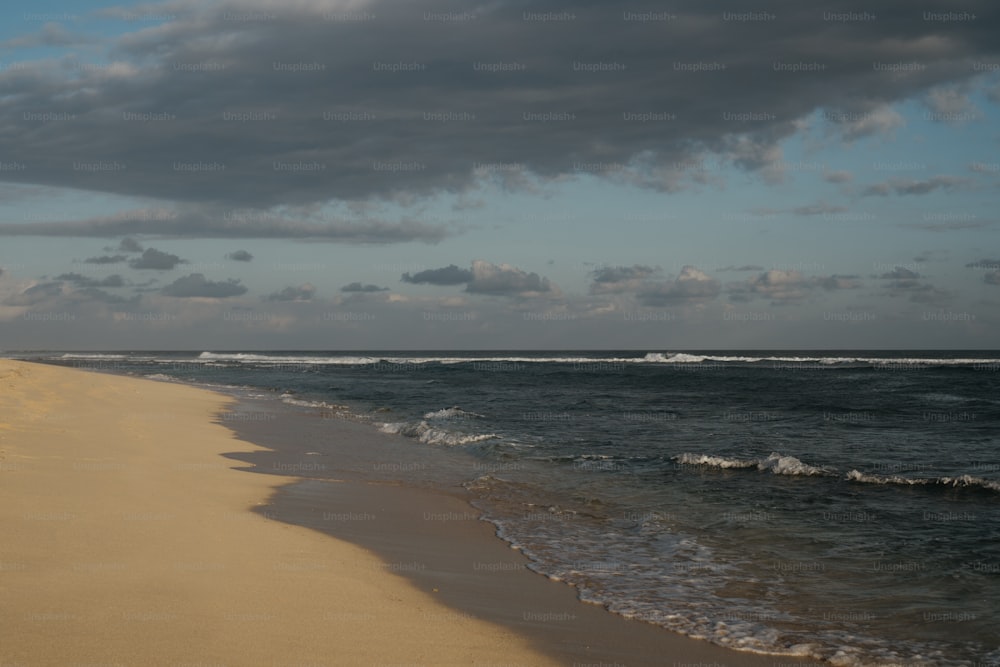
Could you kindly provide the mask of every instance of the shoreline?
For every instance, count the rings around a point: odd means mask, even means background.
[[[225,394],[198,387],[0,359],[3,413],[29,415],[0,421],[0,529],[13,538],[0,551],[5,582],[0,590],[19,609],[0,611],[0,620],[16,639],[0,647],[0,661],[36,665],[42,650],[49,660],[111,660],[111,664],[148,664],[149,646],[156,646],[163,664],[206,663],[225,664],[311,664],[638,665],[671,663],[766,666],[821,663],[785,656],[738,652],[618,616],[577,599],[575,589],[527,570],[527,558],[509,547],[461,496],[373,479],[310,479],[301,457],[314,442],[293,440],[301,451],[282,450],[288,434],[277,419],[259,422],[227,420],[223,411],[241,403]],[[353,439],[363,433],[413,452],[401,439],[349,421],[324,420],[326,432]],[[46,450],[46,459],[32,459],[32,447]],[[50,493],[37,491],[43,475]],[[374,592],[383,605],[366,604]],[[282,478],[238,474],[251,471]],[[80,502],[69,510],[68,496]]]

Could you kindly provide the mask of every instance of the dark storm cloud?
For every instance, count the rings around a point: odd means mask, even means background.
[[[129,262],[129,266],[134,269],[145,270],[171,270],[179,264],[188,263],[175,255],[152,248],[147,248],[140,257]]]
[[[455,285],[467,283],[474,279],[473,272],[468,269],[463,269],[453,264],[439,269],[430,269],[418,272],[416,274],[404,273],[401,277],[401,281],[416,284],[447,285]]]
[[[177,297],[199,297],[222,298],[242,295],[247,292],[247,288],[239,284],[238,280],[231,279],[226,281],[215,282],[206,279],[202,273],[192,273],[187,276],[179,278],[169,285],[163,287],[159,292],[166,296]]]
[[[66,273],[56,276],[55,280],[61,280],[71,282],[79,287],[91,287],[95,288],[102,287],[110,287],[112,288],[125,286],[125,282],[122,276],[115,274],[102,279],[90,278],[74,272],[72,273]]]
[[[125,255],[105,255],[103,256],[98,256],[85,259],[83,263],[98,264],[111,264],[124,262],[129,258]]]
[[[270,301],[310,301],[314,296],[317,288],[309,282],[299,286],[290,286],[285,288],[278,292],[273,293],[267,296],[265,300]]]
[[[234,261],[249,262],[253,260],[253,255],[245,250],[237,250],[226,255],[227,258]]]
[[[681,0],[670,5],[671,20],[647,22],[624,20],[622,4],[557,0],[470,5],[464,0],[372,1],[355,8],[376,18],[361,21],[339,20],[327,4],[224,0],[217,3],[168,2],[156,7],[177,20],[120,36],[108,55],[113,66],[75,69],[56,62],[0,71],[0,132],[5,158],[33,165],[30,170],[10,173],[10,180],[208,205],[258,207],[463,190],[485,171],[514,163],[543,178],[584,172],[623,178],[601,165],[638,165],[627,180],[653,188],[674,189],[684,163],[708,153],[772,179],[780,179],[778,141],[796,132],[796,121],[820,109],[826,122],[848,139],[893,128],[900,122],[884,105],[929,92],[934,86],[962,84],[976,74],[969,64],[997,55],[998,5],[992,0],[966,0],[961,9],[977,17],[969,21],[928,20],[909,0],[886,0],[872,21],[825,20],[827,15],[858,10],[855,2],[829,0],[821,4],[776,0],[766,7],[775,19],[739,21],[747,6],[733,1]],[[67,43],[77,39],[55,29],[19,39],[25,44]],[[574,18],[558,22],[532,21],[531,15],[566,12]],[[232,15],[269,14],[268,20],[235,21]],[[132,224],[127,233],[155,233],[147,226]],[[898,194],[920,194],[917,186],[900,186]],[[465,20],[434,20],[447,15],[472,17]],[[185,234],[168,224],[161,234]]]
[[[389,291],[389,287],[382,287],[372,284],[363,284],[359,282],[353,282],[342,287],[340,291],[343,292],[367,293],[374,292]]]

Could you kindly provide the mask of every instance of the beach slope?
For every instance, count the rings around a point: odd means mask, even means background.
[[[507,629],[457,614],[394,573],[368,551],[303,528],[273,521],[259,508],[283,480],[233,469],[242,465],[221,454],[260,448],[237,439],[216,417],[232,399],[197,388],[0,359],[0,607],[0,663],[32,665],[347,665],[558,664]]]

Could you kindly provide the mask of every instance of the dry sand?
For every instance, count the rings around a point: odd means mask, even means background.
[[[573,599],[573,590],[524,571],[522,561],[481,525],[447,536],[460,522],[419,522],[430,544],[418,550],[419,534],[383,545],[357,537],[375,552],[323,534],[310,521],[316,499],[308,483],[275,490],[289,478],[236,471],[263,448],[239,439],[212,418],[234,401],[225,396],[196,388],[0,359],[0,665],[271,665],[475,665],[482,667],[545,665],[791,665],[795,660],[736,653],[617,617]],[[403,533],[412,513],[426,511],[416,491],[344,484],[360,497],[342,497],[345,511],[378,506],[382,529]],[[450,573],[434,567],[421,578],[401,566],[411,562],[445,562],[443,544],[461,545]],[[565,625],[524,615],[526,609],[574,614],[581,621]],[[498,561],[519,565],[512,571],[469,573],[468,563]],[[274,514],[270,508],[298,511],[295,519]],[[463,505],[441,505],[457,513]]]

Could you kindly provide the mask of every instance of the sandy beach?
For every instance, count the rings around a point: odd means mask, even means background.
[[[265,448],[240,439],[216,418],[234,399],[198,388],[0,359],[0,579],[0,665],[578,665],[701,664],[757,665],[796,664],[792,659],[737,653],[617,617],[575,600],[573,590],[526,571],[523,557],[492,536],[486,523],[474,521],[412,521],[413,516],[458,517],[466,511],[456,498],[434,499],[411,490],[381,485],[311,481],[291,486],[287,477],[247,473],[245,459],[268,455]],[[368,532],[342,539],[324,533],[317,518],[322,510],[346,517],[370,512],[382,522],[326,521],[327,527]],[[318,508],[317,484],[324,486],[323,503],[340,496],[339,506]]]

